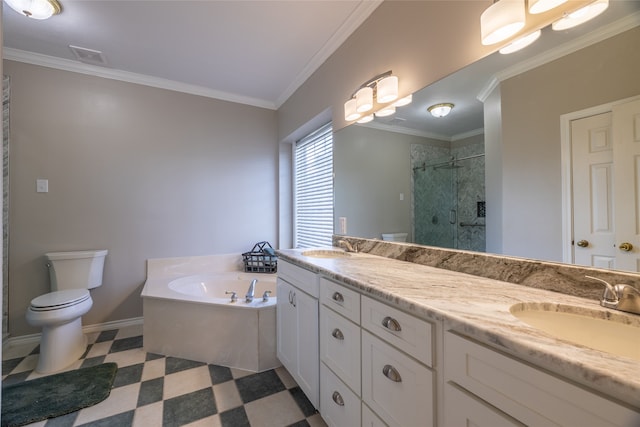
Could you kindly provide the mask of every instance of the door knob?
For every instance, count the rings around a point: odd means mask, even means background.
[[[633,245],[631,243],[625,242],[619,245],[620,250],[628,252],[632,250],[633,249]]]
[[[587,240],[581,240],[576,243],[577,245],[578,246],[584,248],[584,247],[588,247],[589,243]]]

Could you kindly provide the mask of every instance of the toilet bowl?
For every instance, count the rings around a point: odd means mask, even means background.
[[[86,350],[87,340],[82,331],[81,317],[89,311],[93,304],[89,289],[102,285],[102,274],[107,250],[97,251],[63,252],[45,254],[48,261],[52,292],[34,298],[26,312],[26,321],[33,326],[42,328],[39,357],[36,371],[40,373],[51,373],[64,369],[80,358]]]

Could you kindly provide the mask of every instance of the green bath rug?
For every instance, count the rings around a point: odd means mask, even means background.
[[[117,363],[106,363],[99,365],[51,375],[2,387],[1,427],[8,427],[21,426],[46,419],[60,416],[97,404],[109,396],[117,370]]]

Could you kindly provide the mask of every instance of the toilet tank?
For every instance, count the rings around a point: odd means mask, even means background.
[[[88,250],[86,251],[58,252],[45,253],[48,263],[52,291],[66,290],[71,289],[92,289],[102,285],[104,262],[108,250]]]

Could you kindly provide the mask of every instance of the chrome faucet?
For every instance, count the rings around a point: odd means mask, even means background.
[[[258,280],[257,279],[253,279],[250,284],[249,288],[245,297],[245,302],[250,303],[253,301],[254,297],[255,290],[255,286]]]
[[[600,305],[604,307],[632,313],[640,314],[640,291],[634,287],[624,284],[620,284],[612,285],[605,280],[590,276],[584,276],[587,278],[598,281],[605,285],[605,289],[600,304]]]
[[[337,241],[337,245],[340,247],[344,247],[347,253],[348,252],[353,252],[358,253],[358,248],[356,243],[354,248],[349,241],[342,239],[341,239]]]

